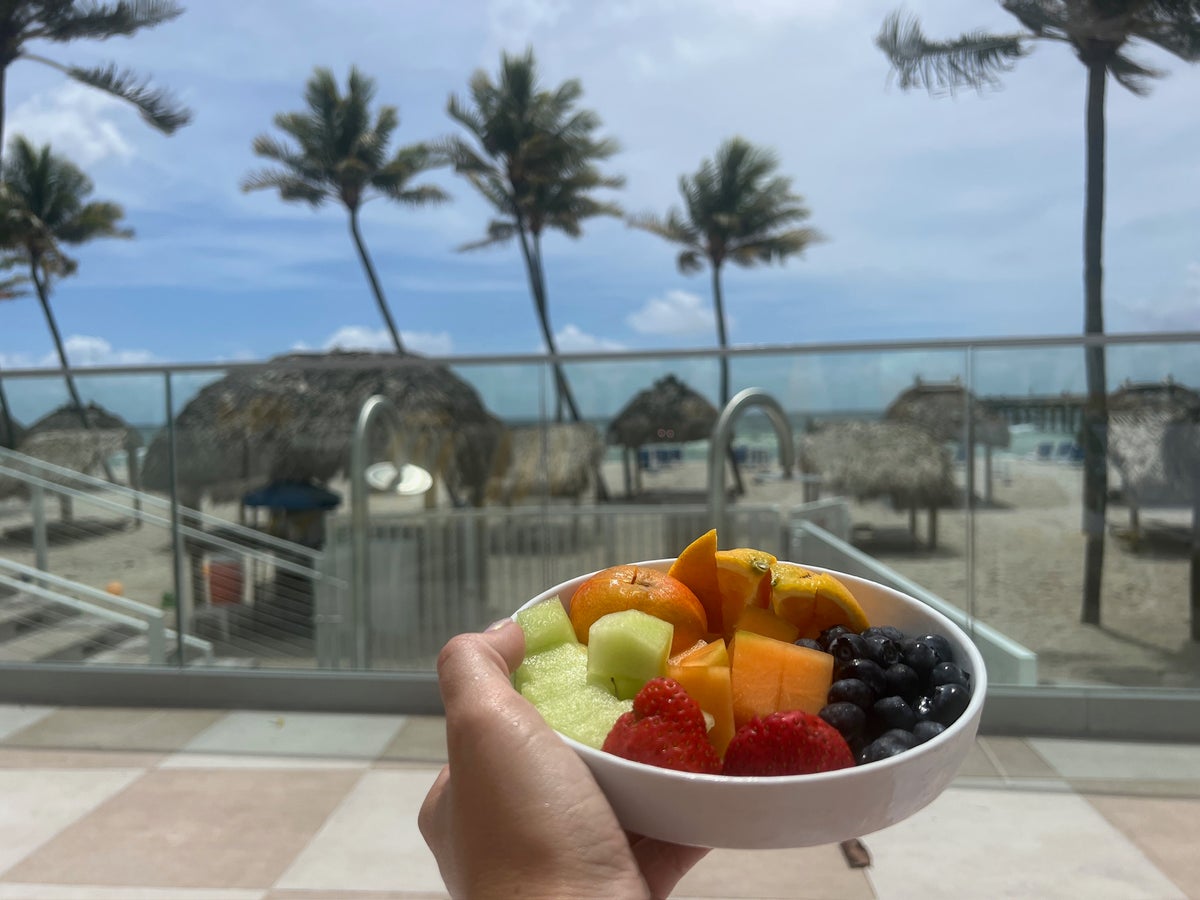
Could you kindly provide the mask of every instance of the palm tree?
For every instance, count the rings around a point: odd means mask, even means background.
[[[810,217],[801,195],[793,193],[790,178],[777,175],[778,161],[773,152],[760,148],[737,136],[722,143],[713,159],[705,159],[694,176],[681,176],[679,184],[684,209],[671,208],[664,219],[650,214],[632,218],[629,223],[683,247],[676,261],[681,274],[700,272],[706,260],[710,268],[718,343],[723,351],[728,345],[721,277],[722,266],[728,261],[745,267],[785,261],[824,237],[812,228],[794,226]],[[729,401],[729,377],[728,358],[721,356],[720,398],[722,407]]]
[[[1164,74],[1132,58],[1127,50],[1138,41],[1149,43],[1187,62],[1200,62],[1200,3],[1195,0],[1002,0],[1001,7],[1016,18],[1023,30],[1005,34],[971,32],[949,41],[930,41],[914,19],[903,19],[898,11],[887,18],[875,42],[889,58],[902,89],[923,88],[936,95],[967,86],[978,89],[995,83],[1031,50],[1034,41],[1048,41],[1067,45],[1087,70],[1085,119],[1086,151],[1084,227],[1084,333],[1088,336],[1104,334],[1102,277],[1105,186],[1105,100],[1108,76],[1138,97],[1148,94],[1151,80]],[[1085,346],[1087,396],[1083,421],[1085,562],[1081,620],[1085,623],[1099,624],[1107,495],[1107,384],[1104,346],[1098,343]]]
[[[8,0],[0,5],[0,149],[4,144],[5,94],[8,67],[17,60],[26,59],[55,68],[75,80],[108,93],[134,105],[145,120],[159,131],[169,134],[191,121],[191,111],[180,105],[165,91],[153,88],[147,81],[129,70],[110,64],[87,67],[63,64],[27,50],[27,44],[37,41],[64,43],[84,39],[104,40],[116,36],[130,36],[141,30],[169,22],[182,14],[183,10],[174,0],[121,0],[111,4],[91,3],[78,5],[72,0]],[[3,389],[0,385],[0,417],[6,425],[4,433],[13,434],[13,424]]]
[[[90,429],[91,425],[76,386],[62,338],[50,302],[54,279],[69,276],[77,270],[77,263],[63,249],[64,245],[77,245],[99,238],[131,238],[132,231],[118,226],[125,213],[118,204],[102,201],[87,201],[94,188],[91,180],[70,161],[53,153],[49,145],[38,148],[19,135],[13,141],[2,168],[3,191],[0,195],[0,243],[9,255],[0,263],[5,268],[24,266],[37,295],[59,358],[69,396],[85,428]]]
[[[400,120],[395,106],[381,106],[372,123],[371,105],[376,91],[374,80],[351,68],[344,97],[329,69],[317,67],[306,85],[305,95],[308,111],[276,114],[273,124],[295,144],[262,134],[253,140],[255,154],[278,163],[282,167],[250,173],[242,182],[242,190],[276,189],[284,202],[306,202],[316,209],[331,199],[342,203],[348,212],[350,232],[371,289],[398,354],[405,350],[359,228],[359,212],[364,201],[380,196],[413,208],[443,202],[449,197],[435,185],[409,185],[412,178],[436,166],[438,160],[426,145],[420,143],[402,147],[389,157],[388,143]]]
[[[597,189],[622,187],[624,178],[602,174],[595,164],[617,153],[617,142],[593,136],[602,123],[594,112],[576,108],[583,91],[578,80],[570,79],[551,91],[540,86],[532,49],[521,55],[503,54],[496,82],[484,71],[476,71],[469,83],[469,101],[451,96],[447,109],[449,116],[466,129],[475,143],[454,136],[442,144],[457,172],[467,178],[499,215],[488,224],[486,236],[459,249],[478,249],[518,239],[543,339],[552,358],[559,419],[565,404],[574,422],[580,420],[580,413],[560,363],[550,319],[541,240],[547,229],[556,229],[574,238],[580,237],[585,219],[603,215],[621,216],[619,207],[592,196]]]
[[[10,0],[0,6],[0,147],[3,143],[5,85],[8,66],[17,60],[26,59],[47,65],[82,83],[98,89],[131,103],[148,123],[163,133],[170,134],[191,121],[192,112],[177,103],[168,92],[152,87],[146,79],[110,63],[91,67],[63,64],[27,50],[27,44],[36,41],[63,43],[84,39],[104,40],[117,36],[131,36],[139,31],[166,23],[182,15],[183,9],[173,0],[120,0],[114,3],[77,3],[73,0]]]

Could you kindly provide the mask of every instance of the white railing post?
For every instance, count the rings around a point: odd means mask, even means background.
[[[166,665],[166,635],[164,623],[164,618],[161,614],[147,619],[147,633],[146,631],[148,663],[152,665]],[[181,659],[180,665],[184,664]]]

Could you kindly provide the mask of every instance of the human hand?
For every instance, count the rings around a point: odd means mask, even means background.
[[[663,898],[708,850],[674,845],[625,833],[586,765],[545,722],[533,706],[512,688],[510,676],[524,656],[524,635],[515,622],[507,621],[483,633],[460,635],[448,642],[438,658],[438,672],[446,719],[449,765],[442,770],[419,811],[418,826],[436,858],[448,890],[454,898],[547,900]]]

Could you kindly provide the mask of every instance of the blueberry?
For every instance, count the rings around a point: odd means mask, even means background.
[[[869,685],[859,678],[847,678],[833,682],[827,694],[828,703],[832,704],[844,702],[854,703],[865,710],[870,708],[876,700],[878,695]]]
[[[918,636],[917,639],[933,648],[939,658],[939,662],[953,662],[955,658],[952,646],[947,638],[942,635],[933,633]]]
[[[901,662],[890,666],[884,671],[885,685],[885,694],[902,697],[911,704],[915,701],[920,692],[921,686],[921,680],[915,671],[909,666]]]
[[[921,695],[912,706],[918,722],[933,720],[934,714],[933,700],[931,695]]]
[[[931,720],[919,721],[912,729],[912,733],[919,743],[923,743],[943,732],[946,728],[941,724]]]
[[[864,764],[881,760],[897,755],[917,745],[917,740],[911,732],[894,729],[886,732],[866,746],[860,753],[858,757],[858,763]]]
[[[860,706],[850,702],[836,702],[825,706],[820,710],[819,715],[822,719],[835,728],[849,743],[861,735],[866,723],[866,714]]]
[[[932,688],[943,684],[955,684],[969,688],[970,682],[969,675],[961,670],[955,663],[943,662],[936,665],[929,674],[928,683]]]
[[[885,635],[875,634],[862,638],[866,646],[866,656],[886,668],[900,661],[900,652],[898,643]]]
[[[863,637],[868,638],[875,636],[882,636],[890,639],[898,644],[902,642],[906,636],[901,630],[893,626],[870,626],[861,633]]]
[[[822,652],[826,652],[826,649],[820,645],[818,641],[810,638],[800,638],[793,642],[795,645]]]
[[[957,684],[943,684],[934,688],[930,696],[932,714],[928,717],[932,720],[948,726],[958,719],[968,706],[971,694],[968,688]]]
[[[940,661],[936,652],[929,644],[917,639],[908,639],[899,644],[904,663],[908,665],[923,677]]]
[[[818,642],[822,650],[828,651],[830,643],[839,635],[849,633],[853,633],[850,629],[843,625],[835,625],[821,632],[818,638]]]
[[[876,663],[866,658],[858,658],[843,664],[835,664],[835,678],[839,680],[849,678],[856,678],[864,682],[874,691],[877,696],[883,696],[885,692],[885,685],[884,670]]]
[[[897,696],[890,696],[878,700],[871,708],[871,717],[881,732],[892,729],[911,730],[917,722],[916,716],[909,704],[902,698]]]
[[[847,632],[834,638],[828,645],[828,652],[833,655],[837,663],[845,664],[854,659],[869,658],[869,648],[865,639],[856,634]]]

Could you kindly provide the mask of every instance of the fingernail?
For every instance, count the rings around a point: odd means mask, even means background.
[[[507,618],[503,618],[489,625],[485,630],[485,632],[489,632],[497,630],[504,627],[509,624],[512,624],[513,619]]]

